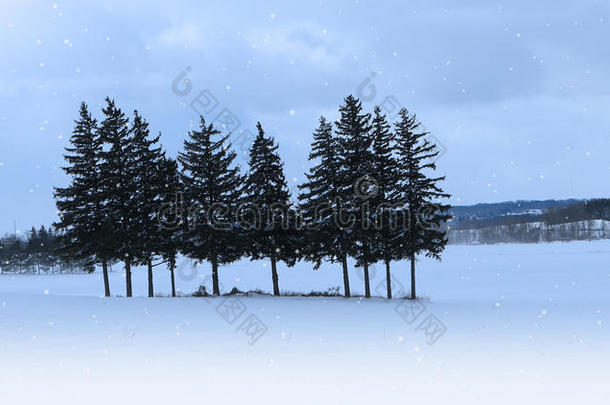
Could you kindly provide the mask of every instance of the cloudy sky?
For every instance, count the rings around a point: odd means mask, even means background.
[[[140,1],[0,1],[0,233],[29,227],[53,222],[56,213],[51,190],[67,181],[61,170],[63,149],[67,144],[80,101],[86,101],[98,117],[105,96],[113,97],[127,113],[137,108],[150,122],[152,130],[162,132],[162,143],[173,157],[201,111],[208,119],[227,123],[244,141],[258,120],[279,142],[287,176],[293,189],[303,179],[310,140],[320,114],[335,120],[338,105],[349,92],[362,98],[367,108],[383,103],[389,114],[398,103],[414,112],[447,152],[438,160],[438,170],[447,176],[446,187],[456,205],[510,200],[609,197],[610,164],[610,46],[610,7],[606,1],[423,1],[277,1],[257,2],[177,0],[156,4]]]

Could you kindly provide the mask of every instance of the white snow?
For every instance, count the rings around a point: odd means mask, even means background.
[[[145,403],[376,403],[380,402],[450,404],[558,404],[569,403],[606,404],[610,395],[610,334],[607,327],[610,310],[610,242],[604,241],[476,246],[449,246],[441,263],[423,259],[418,265],[418,293],[426,298],[416,303],[401,300],[279,297],[197,298],[146,298],[146,270],[134,270],[134,298],[102,298],[101,275],[0,275],[0,396],[2,403],[87,404]],[[327,265],[315,273],[307,262],[290,269],[280,267],[280,288],[285,291],[323,290],[342,285],[340,265]],[[243,261],[220,270],[223,289],[271,289],[268,263]],[[208,276],[209,266],[204,263],[193,275],[187,266],[175,280],[184,293],[190,293]],[[169,294],[169,274],[163,267],[155,268],[155,293]],[[117,264],[110,276],[113,295],[124,294],[124,274]],[[384,267],[378,264],[372,274],[372,290],[385,293]],[[408,287],[407,262],[393,265],[396,281]],[[362,294],[362,280],[357,270],[350,270],[353,291]]]

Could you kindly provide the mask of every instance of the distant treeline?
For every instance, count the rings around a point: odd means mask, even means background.
[[[552,209],[575,205],[584,202],[584,200],[574,199],[554,200],[525,200],[509,201],[494,203],[481,203],[465,206],[452,206],[450,212],[454,218],[452,226],[456,229],[468,229],[469,225],[472,221],[509,216],[532,215],[538,215],[541,213],[546,212]]]
[[[561,205],[548,208],[545,212],[529,213],[514,215],[502,215],[486,217],[458,217],[451,223],[449,235],[449,243],[459,244],[496,243],[532,243],[544,241],[562,241],[603,239],[610,238],[610,211],[610,199],[594,199],[586,201],[581,201],[568,205]]]
[[[562,224],[581,221],[600,220],[610,220],[610,199],[591,199],[593,200],[584,201],[573,205],[551,209],[543,214],[542,215],[544,222],[552,225],[555,224]]]
[[[73,261],[67,257],[63,257],[58,254],[58,247],[61,242],[59,236],[50,228],[42,227],[38,229],[34,228],[24,236],[8,235],[0,238],[0,272],[5,273],[10,272],[14,273],[73,272],[88,272],[93,271],[93,267],[88,265],[83,261]]]

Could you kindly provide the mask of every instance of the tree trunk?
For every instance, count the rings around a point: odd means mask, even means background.
[[[171,291],[172,297],[176,297],[175,281],[174,270],[174,263],[170,264],[170,268],[171,286]]]
[[[342,261],[343,273],[344,289],[344,293],[345,297],[349,297],[351,296],[350,291],[349,278],[348,271],[347,256],[343,254]]]
[[[411,299],[416,299],[416,295],[415,276],[415,256],[413,253],[410,258],[411,264]]]
[[[105,256],[105,254],[102,258],[102,262],[103,276],[104,285],[105,297],[110,297],[109,280],[108,273],[107,260]]]
[[[275,296],[279,296],[280,295],[278,279],[277,268],[277,262],[275,256],[272,256],[271,259],[272,272],[273,292]]]
[[[147,265],[148,265],[148,297],[154,297],[153,278],[153,272],[152,259],[149,258]]]
[[[387,299],[392,299],[391,277],[390,264],[390,260],[385,260],[386,272],[387,293]]]
[[[218,264],[217,259],[215,256],[212,260],[212,268],[213,288],[213,295],[217,296],[220,295],[219,285]]]
[[[364,266],[364,274],[365,292],[365,296],[366,298],[370,298],[371,294],[370,295],[370,290],[369,271],[369,267],[368,263],[365,262],[363,268]]]
[[[128,297],[132,297],[132,292],[131,271],[131,265],[130,261],[126,261],[125,263],[126,277],[126,296]]]

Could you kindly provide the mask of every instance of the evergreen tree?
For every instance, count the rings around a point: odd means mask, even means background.
[[[200,130],[189,132],[189,138],[184,144],[184,151],[180,153],[178,159],[182,166],[182,175],[187,200],[191,202],[188,229],[185,240],[185,251],[189,256],[199,260],[206,260],[212,264],[213,294],[220,295],[218,265],[232,262],[242,257],[242,249],[237,228],[235,224],[235,216],[240,202],[243,180],[239,172],[239,168],[233,165],[236,155],[230,148],[229,135],[221,136],[219,131],[201,117]]]
[[[40,241],[41,256],[40,261],[44,268],[48,270],[50,268],[54,270],[55,265],[59,264],[60,261],[57,258],[55,254],[56,248],[56,237],[53,232],[52,228],[47,229],[44,225],[38,230],[39,243]]]
[[[99,241],[103,248],[111,252],[112,257],[124,261],[126,274],[126,297],[132,297],[132,289],[131,268],[135,261],[134,257],[138,250],[138,246],[132,244],[134,231],[136,230],[137,218],[133,215],[136,210],[136,201],[133,197],[137,190],[135,174],[131,167],[135,160],[132,137],[128,119],[125,115],[115,104],[113,100],[106,98],[106,108],[101,109],[105,117],[98,129],[98,136],[105,146],[101,154],[103,160],[100,167],[101,192],[100,196],[103,203],[104,221],[100,222],[105,234],[112,237]]]
[[[338,196],[342,205],[337,219],[341,226],[347,229],[346,233],[349,237],[349,249],[357,260],[357,265],[362,265],[364,272],[365,296],[370,298],[369,265],[375,261],[372,251],[374,211],[371,207],[369,199],[374,195],[373,162],[370,116],[367,112],[363,114],[361,102],[350,94],[344,100],[344,104],[339,108],[340,118],[335,124],[341,164],[339,172],[340,184]]]
[[[20,238],[16,235],[11,235],[3,238],[0,242],[0,256],[2,268],[2,273],[10,271],[15,272],[19,271],[21,273],[26,256],[25,253],[27,244]]]
[[[54,194],[60,219],[56,227],[62,231],[59,251],[62,256],[74,260],[86,260],[90,267],[98,259],[102,264],[105,296],[110,296],[107,263],[111,255],[107,243],[112,237],[106,226],[105,214],[102,201],[100,196],[102,181],[100,173],[102,154],[102,140],[97,129],[97,122],[88,111],[87,105],[83,102],[80,107],[80,114],[70,139],[70,146],[66,147],[64,158],[68,165],[62,168],[71,179],[70,185],[64,188],[55,188]]]
[[[411,299],[416,299],[415,278],[415,260],[417,254],[423,253],[427,256],[440,260],[440,254],[444,249],[447,242],[442,225],[451,217],[448,213],[450,206],[439,202],[443,199],[450,197],[437,185],[446,177],[428,177],[427,173],[436,169],[433,159],[439,152],[435,145],[426,138],[427,132],[423,131],[415,115],[410,115],[404,107],[399,113],[399,120],[395,123],[396,147],[401,175],[399,185],[400,200],[405,205],[407,222],[401,228],[401,232],[399,236],[403,256],[409,258],[411,263]]]
[[[41,271],[40,267],[42,254],[41,243],[38,233],[35,227],[32,227],[30,231],[26,246],[27,254],[27,259],[26,264],[29,268],[36,264],[36,269],[39,274]]]
[[[161,248],[161,244],[164,237],[161,226],[157,219],[157,212],[162,196],[165,192],[165,180],[162,175],[161,166],[164,155],[159,145],[160,134],[150,139],[148,124],[135,110],[131,131],[130,148],[134,159],[129,168],[129,177],[134,183],[133,187],[135,191],[132,199],[133,203],[131,207],[134,211],[129,215],[133,220],[133,227],[129,234],[129,243],[132,248],[135,264],[147,265],[148,291],[148,297],[154,297],[153,274],[153,257]]]
[[[245,189],[244,200],[245,204],[242,208],[246,207],[249,213],[240,219],[247,219],[246,236],[248,243],[246,249],[253,260],[269,258],[271,262],[273,289],[274,295],[280,295],[277,268],[277,261],[284,261],[289,267],[296,263],[296,251],[295,224],[290,196],[283,170],[283,165],[277,151],[278,147],[273,138],[266,137],[260,121],[257,125],[258,133],[250,150],[249,163],[249,169]]]
[[[299,196],[300,210],[307,227],[304,232],[306,236],[302,254],[306,259],[315,263],[315,269],[318,269],[322,261],[327,258],[334,262],[340,260],[343,270],[344,291],[345,297],[350,297],[350,291],[347,258],[348,250],[346,230],[339,226],[335,219],[338,214],[339,194],[340,181],[338,176],[340,165],[337,140],[332,134],[332,125],[324,117],[320,117],[319,126],[313,134],[312,150],[309,155],[309,160],[318,162],[306,173],[307,181],[298,187],[301,192]]]
[[[386,280],[387,298],[392,299],[390,262],[396,258],[396,241],[398,234],[398,228],[396,211],[398,191],[397,186],[399,178],[398,162],[393,154],[393,147],[394,137],[386,118],[377,105],[374,109],[374,115],[372,121],[373,176],[375,180],[375,188],[371,201],[372,206],[375,207],[375,239],[374,248],[376,257],[384,262],[386,270]]]
[[[177,256],[182,245],[183,234],[182,229],[181,213],[183,208],[178,194],[182,187],[180,181],[180,175],[176,160],[170,158],[164,157],[161,161],[159,166],[160,170],[159,181],[163,190],[160,195],[159,208],[157,212],[157,220],[160,226],[162,236],[159,241],[158,251],[166,263],[170,272],[171,290],[172,297],[176,297],[175,274],[176,262]]]

